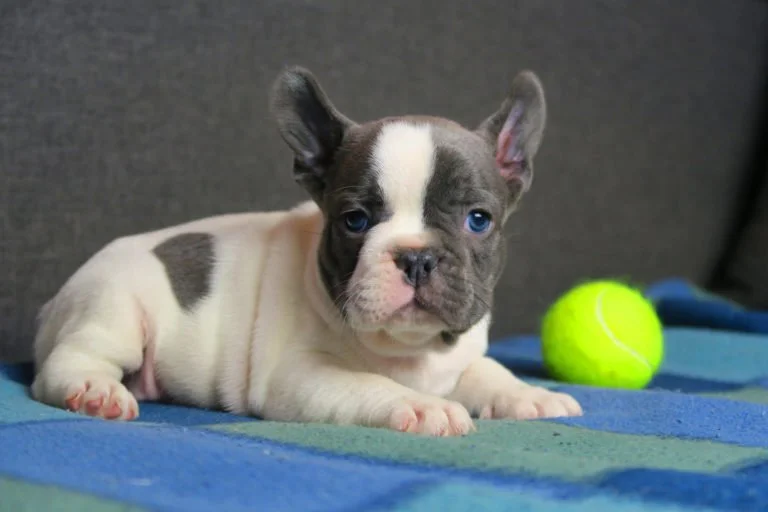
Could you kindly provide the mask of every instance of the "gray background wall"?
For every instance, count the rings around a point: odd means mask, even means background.
[[[584,0],[358,2],[279,0],[213,2],[28,0],[3,3],[0,11],[0,357],[27,357],[36,310],[91,253],[116,236],[223,212],[286,207],[305,197],[290,178],[290,157],[266,112],[266,89],[282,65],[301,64],[314,70],[339,108],[357,121],[401,113],[439,114],[473,126],[496,107],[515,73],[528,66],[543,79],[550,106],[549,125],[538,161],[534,188],[509,230],[510,262],[498,294],[494,336],[533,331],[547,303],[578,279],[624,275],[641,283],[671,275],[706,281],[721,251],[739,202],[764,78],[768,4],[743,0]]]

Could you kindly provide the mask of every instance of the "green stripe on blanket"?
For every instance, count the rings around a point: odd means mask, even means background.
[[[401,462],[446,466],[467,469],[560,477],[579,482],[608,470],[641,467],[695,471],[705,473],[715,473],[757,459],[768,459],[768,449],[748,448],[712,442],[650,436],[621,434],[586,429],[541,421],[478,421],[478,432],[462,438],[429,438],[406,435],[381,429],[259,422],[239,423],[211,426],[211,429],[267,439],[340,453]]]
[[[139,512],[146,510],[139,507],[115,501],[100,498],[92,495],[71,491],[54,486],[36,484],[6,477],[0,477],[0,512],[47,512],[66,511],[89,512]]]

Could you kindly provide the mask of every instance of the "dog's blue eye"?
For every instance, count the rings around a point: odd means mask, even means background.
[[[492,222],[490,214],[481,210],[471,210],[468,215],[465,222],[465,228],[472,233],[479,234],[485,233],[491,226]]]
[[[367,215],[361,211],[352,211],[344,214],[344,221],[348,230],[354,233],[362,233],[368,229],[370,221]]]

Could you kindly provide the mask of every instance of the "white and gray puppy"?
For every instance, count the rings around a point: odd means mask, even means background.
[[[258,416],[269,420],[364,425],[432,435],[463,435],[474,429],[472,417],[528,419],[582,414],[580,406],[572,397],[526,384],[486,355],[493,289],[501,273],[505,256],[502,228],[532,179],[532,161],[541,141],[547,112],[540,80],[531,72],[520,72],[499,109],[472,131],[446,119],[422,116],[392,117],[357,125],[336,110],[310,72],[296,66],[281,73],[272,90],[271,105],[282,137],[294,153],[294,176],[313,200],[286,211],[224,215],[117,239],[90,258],[41,310],[35,346],[36,377],[31,390],[36,400],[92,416],[125,420],[139,417],[138,400],[162,400]]]

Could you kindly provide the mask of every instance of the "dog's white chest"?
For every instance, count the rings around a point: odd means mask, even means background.
[[[487,348],[487,337],[486,332],[489,321],[488,316],[482,320],[472,329],[461,336],[455,346],[439,351],[429,352],[420,357],[396,357],[388,358],[376,356],[369,354],[361,356],[373,371],[387,376],[400,384],[423,393],[439,396],[446,396],[455,388],[462,373],[470,363],[483,355]]]

